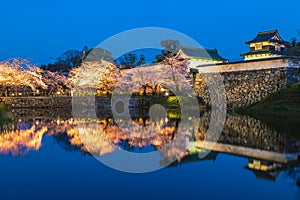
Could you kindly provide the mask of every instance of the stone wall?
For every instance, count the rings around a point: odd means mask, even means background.
[[[71,107],[72,105],[72,98],[70,97],[1,97],[0,100],[3,104],[11,106],[13,108],[60,108]]]
[[[299,75],[299,66],[291,68],[287,59],[276,59],[278,60],[273,60],[232,63],[214,66],[200,67],[197,72],[194,72],[194,88],[195,92],[198,96],[203,98],[204,102],[211,106],[210,95],[207,88],[207,81],[215,81],[219,76],[222,80],[225,88],[227,102],[227,106],[229,109],[240,106],[246,106],[259,101],[263,98],[283,88],[288,84],[298,81]]]
[[[219,74],[222,77],[226,93],[227,104],[228,108],[231,108],[239,106],[246,106],[259,101],[264,97],[285,87],[286,87],[286,70],[283,68],[279,68],[277,69],[249,70],[250,71],[223,72]],[[194,89],[197,95],[203,98],[206,103],[211,105],[209,94],[206,83],[208,80],[213,81],[217,76],[213,73],[205,74],[206,78],[204,78],[200,73],[196,74],[196,79],[194,83]]]

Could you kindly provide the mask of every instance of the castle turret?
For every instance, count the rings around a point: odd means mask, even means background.
[[[270,30],[272,31],[259,32],[257,36],[252,40],[246,42],[249,46],[250,47],[250,51],[240,55],[244,57],[244,60],[260,59],[267,58],[282,56],[283,56],[287,55],[286,50],[286,46],[288,43],[281,38],[277,30]]]

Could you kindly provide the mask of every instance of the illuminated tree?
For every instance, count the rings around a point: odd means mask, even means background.
[[[119,82],[117,86],[120,91],[125,92],[130,92],[128,91],[143,93],[141,94],[145,95],[150,92],[153,94],[157,94],[160,88],[160,76],[164,73],[160,66],[159,65],[155,65],[155,66],[142,67],[138,67],[133,69],[127,70],[122,70],[122,75],[119,80]]]
[[[183,87],[187,86],[187,84],[183,84],[182,82],[185,81],[189,81],[190,79],[188,71],[188,64],[187,60],[180,60],[173,56],[170,57],[166,56],[162,62],[159,63],[162,65],[167,66],[167,68],[165,70],[164,76],[162,77],[163,87],[165,83],[166,84],[176,86],[172,89],[174,89],[177,91],[184,89]]]
[[[160,63],[161,65],[165,65],[171,67],[171,68],[184,76],[187,76],[188,74],[188,61],[186,60],[180,60],[175,57],[176,56],[172,56],[170,57],[165,57],[165,59],[161,62]]]
[[[8,95],[8,87],[14,87],[15,89],[15,94],[18,95],[18,89],[21,87],[27,87],[31,88],[32,91],[36,91],[37,88],[41,88],[45,89],[47,87],[43,81],[42,82],[42,78],[40,74],[36,73],[37,69],[37,66],[32,65],[31,66],[27,60],[17,59],[11,59],[7,61],[5,61],[0,63],[0,85],[6,88],[6,95]]]
[[[17,91],[21,88],[26,91],[29,87],[34,94],[34,95],[38,93],[39,90],[46,90],[50,96],[53,92],[63,94],[67,91],[71,89],[71,84],[69,80],[68,80],[66,76],[58,72],[53,72],[39,68],[40,67],[30,64],[27,60],[21,59],[13,59],[0,63],[0,85],[6,89],[6,97],[9,92],[8,88],[13,87],[15,91],[15,95],[19,95]]]
[[[69,79],[73,86],[73,89],[77,92],[87,92],[87,93],[99,91],[111,91],[114,87],[120,74],[120,72],[118,68],[112,63],[108,62],[104,60],[99,60],[101,61],[93,62],[84,62],[81,67],[71,70],[70,75],[70,79]]]
[[[54,93],[59,94],[64,94],[69,91],[70,91],[72,86],[71,83],[66,76],[58,72],[53,72],[45,70],[43,70],[39,72],[42,76],[42,81],[46,84],[48,93],[49,95]]]
[[[130,88],[134,88],[134,92],[139,92],[145,95],[150,92],[153,94],[159,94],[162,89],[176,90],[178,91],[188,84],[182,84],[188,78],[187,61],[183,60],[184,61],[178,60],[173,56],[171,57],[166,57],[162,62],[155,65],[144,67],[138,67],[133,69],[127,70],[122,70],[122,76],[120,80],[122,84],[118,84],[125,93]]]

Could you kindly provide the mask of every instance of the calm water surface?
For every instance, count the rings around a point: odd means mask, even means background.
[[[158,134],[150,139],[139,140],[129,137],[120,130],[109,115],[100,117],[97,121],[86,123],[79,120],[74,120],[67,112],[48,110],[11,110],[6,115],[13,121],[3,119],[0,148],[0,199],[159,199],[163,198],[172,199],[290,199],[300,199],[300,170],[299,166],[300,140],[293,136],[298,134],[295,128],[293,134],[287,135],[254,118],[234,115],[227,115],[225,126],[217,144],[212,151],[204,158],[199,158],[197,151],[191,150],[178,161],[169,166],[154,172],[139,174],[124,173],[107,167],[89,154],[87,148],[82,145],[83,141],[87,142],[91,138],[102,142],[90,144],[90,150],[100,156],[104,156],[114,151],[116,147],[135,152],[146,152],[153,151],[169,142],[175,137],[174,131],[179,120],[169,118],[166,123],[163,134]],[[209,113],[204,113],[194,139],[195,146],[202,140],[209,122]],[[150,126],[150,119],[146,116],[135,116],[134,121],[141,126]],[[104,133],[95,136],[95,127],[105,129]],[[86,138],[77,138],[81,130],[87,133]]]

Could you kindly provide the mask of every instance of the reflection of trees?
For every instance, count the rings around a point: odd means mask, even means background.
[[[35,121],[30,120],[26,122],[27,121],[18,120],[11,123],[3,125],[3,130],[0,134],[0,154],[10,154],[14,156],[20,155],[24,155],[30,151],[34,150],[38,150],[42,145],[42,139],[44,135],[51,136],[63,135],[66,130],[70,128],[71,124],[69,120],[65,121],[59,120],[44,122],[40,122],[39,120]]]
[[[72,145],[81,147],[83,151],[86,151],[94,155],[102,155],[113,151],[114,149],[114,145],[106,138],[104,130],[104,126],[103,124],[95,123],[79,123],[74,127],[67,131],[67,135],[70,137],[70,141]]]
[[[21,130],[5,131],[0,134],[0,153],[5,154],[12,154],[13,156],[26,154],[28,151],[33,150],[37,150],[41,147],[41,143],[43,135],[47,132],[47,127],[37,128],[34,124],[32,127],[26,130]]]
[[[0,134],[0,153],[16,155],[23,155],[32,150],[38,150],[42,144],[42,136],[52,136],[56,139],[57,143],[65,149],[71,151],[73,151],[79,148],[84,152],[86,152],[98,155],[102,155],[113,151],[116,145],[124,141],[128,142],[129,147],[138,147],[142,148],[146,146],[153,146],[157,149],[159,149],[170,142],[174,136],[175,128],[175,122],[170,123],[160,129],[157,129],[157,123],[150,124],[149,120],[145,121],[141,119],[134,122],[138,124],[134,130],[129,126],[123,130],[118,127],[112,120],[100,120],[93,122],[66,120],[59,119],[46,122],[33,121],[25,123],[26,122],[17,121],[17,123],[4,126],[5,131]],[[150,137],[141,138],[131,135],[125,134],[130,131],[139,133],[144,130],[144,125],[148,126],[148,130],[144,133]]]
[[[162,153],[163,160],[161,160],[161,164],[164,165],[169,164],[176,160],[179,162],[186,156],[190,154],[189,149],[189,145],[190,141],[194,140],[193,130],[194,128],[191,123],[193,122],[189,121],[181,121],[181,122],[178,126],[178,123],[175,124],[176,130],[176,134],[174,134],[172,138],[172,142],[171,142],[164,147],[165,148],[161,150],[161,155]]]
[[[122,129],[120,128],[111,121],[104,121],[99,122],[87,122],[79,121],[74,124],[74,127],[69,130],[67,130],[67,134],[70,138],[71,144],[77,146],[81,147],[83,151],[87,151],[93,154],[102,155],[110,152],[114,150],[115,146],[121,143],[126,141],[128,144],[127,150],[133,147],[138,147],[142,148],[146,146],[153,146],[157,149],[159,149],[171,141],[175,130],[175,126],[166,126],[158,130],[155,123],[152,125],[149,124],[147,129],[141,124],[133,127],[127,126],[122,126]],[[139,134],[147,135],[148,137],[140,138],[142,137],[135,137]],[[136,123],[144,123],[142,120]],[[130,132],[135,134],[126,134]]]
[[[160,151],[164,160],[181,160],[187,153],[187,138],[192,127],[188,125],[184,126],[181,130],[181,134],[177,135],[178,127],[178,121],[168,121],[164,118],[154,122],[144,118],[138,118],[133,122],[137,126],[119,126],[111,119],[97,120],[93,121],[79,120],[64,120],[60,119],[48,121],[31,121],[27,122],[19,121],[15,124],[7,125],[4,132],[0,134],[0,153],[7,154],[11,154],[15,156],[19,155],[23,155],[32,150],[38,150],[42,145],[42,140],[43,136],[50,136],[54,137],[57,144],[67,151],[75,151],[79,149],[83,152],[95,155],[103,155],[111,152],[118,148],[122,148],[129,151],[138,148],[142,149],[151,146],[156,150]]]
[[[163,157],[166,161],[175,159],[180,160],[190,152],[187,151],[189,141],[193,139],[192,133],[194,127],[189,123],[160,119],[153,121],[145,117],[143,118],[136,118],[133,120],[134,126],[126,122],[120,123],[111,119],[98,119],[94,121],[76,120],[62,120],[60,119],[36,123],[32,121],[26,126],[22,125],[23,122],[17,121],[17,124],[12,124],[10,127],[6,125],[3,126],[4,131],[0,134],[0,153],[18,155],[22,155],[31,150],[36,150],[40,148],[41,144],[41,140],[43,136],[53,136],[59,145],[67,150],[72,151],[80,149],[84,152],[101,155],[114,151],[115,148],[122,148],[130,151],[135,148],[142,148],[152,146],[157,150],[161,151]],[[277,153],[295,153],[299,152],[300,144],[299,140],[289,138],[274,131],[257,120],[252,118],[233,115],[228,115],[225,126],[217,144],[226,144],[234,146],[262,150]],[[206,132],[209,122],[209,113],[203,115],[200,120],[199,127],[196,132],[196,137],[197,141],[203,141],[206,136]]]
[[[121,148],[125,150],[132,150],[138,147],[140,148],[152,146],[161,153],[162,160],[161,164],[170,163],[176,160],[180,161],[185,156],[189,154],[188,149],[189,141],[192,135],[190,130],[194,128],[188,123],[183,123],[178,129],[176,121],[168,123],[162,126],[161,125],[164,124],[164,119],[156,123],[152,123],[148,120],[144,121],[141,119],[136,121],[137,125],[131,127],[129,122],[124,124],[119,127],[111,120],[104,120],[96,122],[80,121],[75,121],[73,128],[67,130],[67,134],[70,138],[70,141],[72,145],[80,147],[82,151],[90,153],[97,156],[106,154],[112,152],[116,148]],[[180,128],[180,134],[176,133]],[[161,128],[156,127],[160,124]],[[147,128],[144,127],[145,123]]]

